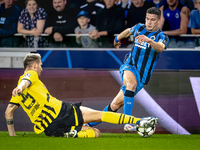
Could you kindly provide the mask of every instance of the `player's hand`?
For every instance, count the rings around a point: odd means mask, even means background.
[[[115,39],[113,44],[115,48],[119,49],[119,48],[121,45],[120,40],[119,42],[115,42]]]
[[[149,42],[150,40],[147,36],[143,35],[140,35],[136,37],[136,41],[137,39],[139,43],[145,42]]]
[[[15,88],[12,92],[13,97],[14,96],[18,95],[18,93],[22,93],[22,88],[17,88],[19,87]]]

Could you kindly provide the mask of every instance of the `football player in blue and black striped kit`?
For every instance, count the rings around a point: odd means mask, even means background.
[[[126,29],[115,38],[114,43],[114,47],[118,49],[121,45],[120,40],[124,38],[127,38],[133,35],[133,45],[130,53],[126,55],[124,64],[120,68],[120,73],[123,83],[123,85],[117,95],[113,100],[110,105],[105,107],[104,111],[110,111],[115,112],[122,106],[124,106],[124,114],[131,115],[134,102],[134,97],[149,81],[152,74],[154,68],[157,62],[161,52],[165,49],[169,40],[167,35],[163,31],[158,28],[159,20],[160,22],[161,11],[155,7],[150,7],[146,13],[145,24],[139,23],[131,28]],[[124,128],[125,131],[134,131],[135,129],[134,124],[126,124]],[[98,124],[93,122],[88,124],[89,126],[93,126]]]

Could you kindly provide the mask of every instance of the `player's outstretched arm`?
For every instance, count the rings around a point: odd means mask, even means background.
[[[18,86],[14,89],[13,88],[12,95],[15,96],[19,94],[17,93],[20,93],[30,85],[30,82],[27,80],[22,80]]]
[[[120,40],[124,38],[127,38],[131,35],[130,28],[128,28],[122,32],[116,37],[115,38],[114,43],[113,44],[115,48],[119,49],[119,48],[121,45]]]
[[[5,112],[5,116],[8,130],[10,136],[16,136],[14,126],[13,118],[13,114],[15,111],[19,106],[12,104],[8,104],[7,108]]]

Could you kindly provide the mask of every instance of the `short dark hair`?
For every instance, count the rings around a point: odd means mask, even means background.
[[[39,65],[41,58],[40,54],[36,53],[30,53],[26,55],[23,61],[24,67],[25,70],[27,67],[31,67],[34,62],[38,63]]]
[[[147,12],[147,13],[152,14],[153,14],[157,15],[160,20],[161,14],[161,12],[159,8],[155,7],[152,7],[148,9]]]

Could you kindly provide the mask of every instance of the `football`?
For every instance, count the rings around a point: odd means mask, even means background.
[[[155,131],[156,127],[155,125],[149,126],[140,126],[138,125],[137,130],[137,132],[140,136],[144,137],[148,137],[152,136]]]

